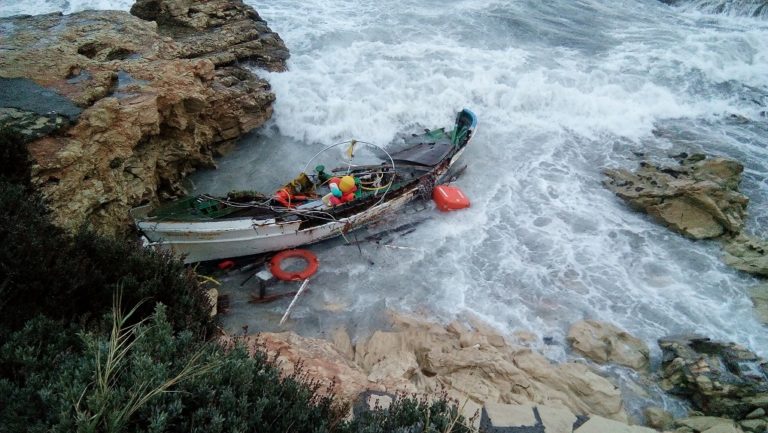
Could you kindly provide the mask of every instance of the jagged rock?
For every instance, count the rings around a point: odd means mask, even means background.
[[[392,331],[376,331],[366,340],[357,342],[354,349],[354,361],[342,354],[332,342],[299,337],[290,333],[275,334],[265,333],[260,334],[269,349],[280,349],[280,356],[286,366],[301,357],[307,370],[317,374],[315,378],[329,382],[336,379],[343,395],[354,396],[367,389],[390,392],[433,392],[443,389],[461,401],[468,399],[476,403],[537,404],[567,408],[573,413],[581,415],[592,413],[625,422],[627,417],[623,407],[619,388],[581,363],[552,364],[544,357],[528,348],[510,345],[503,339],[497,340],[498,333],[475,322],[479,327],[454,324],[445,327],[408,318],[394,317]],[[462,334],[478,333],[477,344],[462,348]]]
[[[567,339],[574,350],[599,363],[614,363],[640,370],[647,369],[649,365],[650,350],[644,342],[636,338],[612,324],[591,320],[584,320],[573,324],[568,333]]]
[[[73,231],[85,223],[103,233],[119,233],[129,227],[129,209],[138,204],[185,193],[180,181],[196,168],[214,166],[213,157],[218,147],[261,125],[271,117],[274,96],[268,84],[246,69],[211,60],[240,53],[243,43],[249,47],[248,53],[235,55],[234,60],[255,59],[262,65],[274,70],[284,70],[287,53],[281,39],[268,29],[251,8],[235,0],[210,2],[188,0],[183,3],[201,23],[209,13],[208,26],[199,27],[175,40],[157,24],[119,11],[86,11],[69,15],[18,16],[0,19],[0,43],[4,48],[0,61],[0,77],[26,78],[75,105],[82,111],[70,128],[73,116],[46,122],[19,111],[20,102],[3,103],[0,120],[7,127],[27,131],[28,149],[33,160],[32,181],[44,194],[58,225]],[[216,46],[205,52],[190,51],[188,38],[216,38]],[[238,40],[225,36],[230,18],[237,23]],[[41,137],[35,130],[57,129],[56,133]],[[31,95],[23,94],[17,98],[29,106]],[[251,21],[251,31],[241,30]],[[283,49],[283,56],[273,53]],[[260,48],[264,58],[259,60]]]
[[[748,432],[764,433],[768,427],[768,422],[764,419],[747,419],[739,422],[741,428]]]
[[[659,430],[669,430],[674,424],[673,416],[670,413],[663,409],[658,407],[649,407],[644,410],[645,421],[647,425]]]
[[[319,383],[328,387],[332,387],[339,396],[353,402],[361,392],[367,390],[383,393],[388,391],[387,385],[369,381],[367,373],[359,368],[354,362],[339,352],[333,344],[327,340],[302,337],[292,332],[283,333],[263,333],[258,336],[252,336],[246,337],[246,345],[252,353],[258,348],[263,348],[273,355],[277,355],[278,364],[284,374],[289,375],[294,373],[296,366],[300,364],[304,372]],[[393,390],[401,389],[396,385],[408,385],[406,379],[390,378]],[[222,342],[225,346],[232,343],[232,337],[226,337]],[[412,387],[403,389],[415,391]]]
[[[745,235],[741,235],[728,240],[725,244],[725,262],[729,265],[737,269],[750,273],[763,276],[768,276],[768,242],[751,238]]]
[[[354,349],[351,340],[347,331],[344,327],[339,327],[333,331],[332,336],[332,341],[334,345],[339,352],[350,360],[354,358]]]
[[[183,58],[209,58],[216,66],[229,65],[239,61],[249,60],[269,70],[282,71],[289,56],[287,49],[279,36],[271,31],[253,8],[238,1],[226,0],[210,0],[205,2],[196,0],[138,0],[131,8],[132,14],[145,20],[157,22],[161,34],[173,37],[179,49],[179,56]]]
[[[752,352],[736,344],[713,341],[705,337],[691,336],[667,337],[658,341],[663,352],[662,367],[661,371],[663,379],[660,386],[669,392],[686,397],[706,415],[721,416],[738,420],[743,419],[755,409],[768,407],[768,364]]]
[[[738,162],[721,158],[704,159],[702,155],[685,156],[676,167],[660,167],[644,162],[635,173],[620,169],[609,169],[604,172],[607,177],[603,184],[636,209],[647,213],[666,226],[694,239],[714,238],[726,234],[738,234],[743,226],[748,198],[738,192],[743,166]]]
[[[752,299],[757,316],[763,323],[768,324],[768,284],[763,284],[753,287],[749,290],[751,301]]]
[[[707,416],[693,416],[691,417],[675,420],[674,424],[678,427],[686,427],[698,432],[702,432],[718,426],[734,427],[735,425],[733,420],[726,418]]]

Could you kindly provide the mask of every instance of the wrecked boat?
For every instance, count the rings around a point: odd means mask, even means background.
[[[404,136],[388,150],[370,143],[352,140],[328,146],[311,159],[299,176],[272,195],[249,192],[233,192],[222,198],[205,194],[187,197],[156,207],[146,205],[132,209],[131,214],[147,245],[180,255],[186,263],[190,263],[253,255],[298,247],[341,235],[376,221],[386,214],[396,211],[417,197],[430,198],[433,188],[449,179],[457,161],[474,135],[478,120],[472,111],[464,109],[458,113],[452,129],[439,128]],[[381,162],[367,164],[356,164],[355,153],[362,148],[372,148]],[[330,154],[343,163],[327,172],[323,163],[309,168]]]

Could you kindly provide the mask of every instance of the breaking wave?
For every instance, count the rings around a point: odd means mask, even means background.
[[[765,115],[768,85],[768,25],[763,20],[704,14],[700,11],[765,17],[756,2],[691,1],[672,8],[658,1],[613,2],[608,0],[491,2],[468,0],[446,3],[429,0],[358,1],[326,0],[249,1],[292,50],[287,73],[257,72],[268,78],[277,96],[273,121],[259,133],[246,138],[234,153],[220,161],[220,169],[192,177],[198,191],[223,192],[231,188],[272,190],[295,174],[321,145],[352,137],[385,145],[399,132],[450,124],[456,110],[468,106],[480,116],[479,132],[463,157],[469,168],[457,184],[473,199],[470,210],[443,215],[428,207],[384,221],[379,231],[413,222],[414,230],[390,236],[385,243],[362,242],[359,249],[338,240],[312,247],[320,255],[321,269],[311,284],[311,292],[294,311],[293,329],[317,335],[344,323],[355,336],[379,325],[384,309],[416,312],[445,320],[477,315],[505,331],[532,330],[555,343],[544,348],[552,358],[563,358],[567,326],[584,317],[613,322],[655,346],[655,340],[667,334],[695,332],[744,344],[768,356],[768,336],[754,315],[747,290],[758,281],[723,265],[716,242],[691,242],[634,212],[601,186],[603,167],[634,168],[644,157],[661,158],[670,153],[702,152],[735,158],[746,164],[742,189],[751,199],[746,231],[768,238],[768,152]],[[288,302],[257,308],[245,302],[249,287],[243,286],[226,321],[229,329],[274,329]],[[0,14],[73,12],[87,8],[128,10],[131,0],[22,1],[0,5]]]
[[[684,11],[699,11],[712,14],[722,14],[739,17],[748,17],[764,19],[768,18],[768,3],[764,0],[661,0],[665,3],[678,7]]]

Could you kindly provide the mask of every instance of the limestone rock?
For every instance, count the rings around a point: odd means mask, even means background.
[[[593,413],[620,421],[627,421],[619,389],[608,380],[592,371],[586,365],[574,363],[552,364],[544,357],[528,348],[510,345],[494,336],[499,334],[490,328],[454,324],[447,327],[406,318],[393,317],[393,329],[388,331],[376,331],[367,339],[356,342],[353,360],[344,355],[329,341],[302,338],[290,333],[274,334],[260,334],[270,348],[281,349],[280,356],[292,361],[301,358],[308,370],[320,375],[316,378],[330,382],[336,377],[345,395],[355,395],[367,389],[394,393],[398,391],[431,393],[443,389],[451,395],[460,396],[459,400],[469,400],[475,403],[536,404],[566,409],[577,415]],[[471,346],[463,346],[461,337],[468,333],[478,333],[478,344]]]
[[[694,239],[714,238],[726,234],[738,234],[743,227],[748,201],[747,197],[738,192],[743,166],[735,161],[719,158],[706,159],[701,156],[696,155],[681,159],[676,167],[662,167],[643,162],[637,171],[633,173],[622,169],[613,169],[605,170],[606,179],[604,185],[636,209],[647,213],[666,226]]]
[[[524,433],[528,432],[561,433],[583,432],[588,433],[655,433],[656,431],[646,427],[629,425],[623,422],[608,419],[595,415],[577,417],[567,409],[543,405],[527,404],[508,404],[488,403],[483,406],[480,422],[480,431],[491,432],[517,432]]]
[[[674,424],[673,416],[668,412],[661,408],[657,407],[649,407],[644,410],[644,415],[648,426],[661,430],[669,430]]]
[[[195,14],[210,14],[209,26],[197,27],[187,35],[166,31],[162,19],[160,24],[117,11],[85,11],[69,15],[55,14],[2,18],[0,76],[11,79],[32,81],[52,96],[41,105],[33,92],[20,92],[13,101],[0,96],[0,124],[23,131],[28,141],[28,150],[33,160],[32,182],[43,193],[58,225],[74,231],[85,223],[103,234],[119,234],[130,227],[129,209],[141,203],[183,194],[182,178],[199,167],[212,167],[216,148],[257,127],[271,117],[274,96],[267,83],[248,70],[216,60],[234,53],[234,60],[254,59],[272,70],[284,70],[286,54],[284,44],[249,7],[236,0],[212,2],[189,0],[182,2]],[[187,49],[189,37],[217,39],[217,45],[204,53]],[[230,19],[237,23],[237,38],[224,36]],[[0,95],[6,92],[8,79],[0,83]],[[41,113],[53,105],[57,114]],[[273,53],[280,48],[284,55]],[[75,110],[63,109],[71,104]],[[48,130],[57,132],[42,136]]]
[[[743,433],[743,430],[734,425],[718,425],[702,432],[703,433]]]
[[[281,71],[285,69],[285,62],[290,56],[280,36],[271,31],[253,8],[239,1],[223,0],[200,1],[196,0],[138,0],[131,8],[131,14],[148,21],[157,21],[160,33],[173,37],[182,58],[208,58],[217,66],[228,65],[241,61],[251,61],[268,70]]]
[[[517,405],[490,403],[486,403],[483,408],[480,425],[482,429],[486,431],[503,430],[510,430],[520,428],[534,428],[539,422],[534,412],[535,407],[529,404],[521,405]]]
[[[757,316],[763,323],[768,324],[768,284],[761,284],[763,285],[756,286],[750,289],[750,297],[754,305]]]
[[[332,335],[332,341],[337,350],[343,355],[350,359],[350,360],[354,358],[354,349],[352,345],[350,337],[347,331],[343,326],[339,328],[335,329]]]
[[[721,426],[734,427],[735,423],[731,419],[718,417],[706,416],[695,416],[676,420],[674,425],[687,427],[695,431],[700,432],[706,431],[715,427]]]
[[[584,320],[573,324],[568,333],[567,339],[574,350],[599,363],[615,363],[639,370],[648,369],[650,352],[646,344],[628,333],[611,324],[592,320]]]
[[[538,412],[543,424],[545,433],[571,433],[576,422],[577,418],[571,411],[565,408],[561,408],[539,405],[537,408]]]
[[[598,416],[590,416],[590,419],[573,431],[576,433],[657,433],[656,430],[647,427],[627,425],[627,424],[608,419]]]
[[[764,433],[768,428],[768,422],[764,419],[747,419],[739,422],[739,424],[743,430],[750,432]]]
[[[677,336],[658,340],[663,353],[661,371],[663,379],[661,386],[669,392],[689,398],[694,405],[706,415],[721,416],[738,420],[744,418],[756,409],[768,407],[768,364],[752,352],[736,344],[713,341],[705,337],[691,336]]]
[[[768,276],[768,242],[751,238],[745,235],[741,235],[728,240],[725,244],[725,262],[729,265],[737,269],[754,274],[764,276]]]
[[[353,401],[364,390],[369,390],[381,392],[387,391],[387,386],[379,383],[369,381],[366,373],[350,360],[338,352],[334,345],[330,341],[302,337],[290,332],[283,333],[264,333],[257,336],[247,337],[247,343],[252,351],[261,343],[270,354],[279,354],[278,361],[280,367],[284,374],[289,375],[295,371],[295,367],[300,361],[305,372],[324,386],[334,389],[340,397]],[[389,383],[391,389],[399,389],[408,385],[408,380],[392,378]]]

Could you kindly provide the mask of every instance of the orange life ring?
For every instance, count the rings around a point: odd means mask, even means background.
[[[319,266],[319,262],[316,255],[310,251],[305,249],[294,249],[281,251],[270,260],[270,271],[277,279],[285,281],[300,281],[308,278],[317,272]],[[291,272],[283,270],[281,266],[282,261],[288,258],[300,258],[306,261],[307,265],[304,269],[299,272]]]

